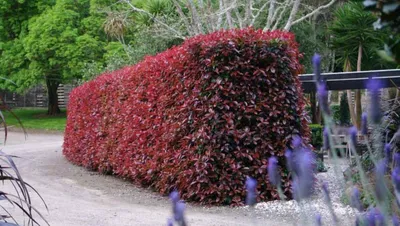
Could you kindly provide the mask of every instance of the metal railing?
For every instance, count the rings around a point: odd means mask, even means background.
[[[329,90],[338,90],[361,89],[366,89],[366,84],[369,78],[371,78],[375,80],[379,80],[382,84],[382,88],[386,88],[391,87],[400,86],[400,69],[391,69],[389,70],[378,70],[368,71],[346,72],[324,73],[321,74],[321,78],[326,81]],[[315,91],[315,80],[313,74],[303,74],[299,76],[301,82],[305,93],[307,93]]]

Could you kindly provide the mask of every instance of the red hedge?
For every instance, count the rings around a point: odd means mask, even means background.
[[[152,57],[148,57],[140,63],[117,71],[105,74],[73,90],[70,96],[64,146],[64,154],[68,160],[79,165],[128,178],[144,186],[150,186],[165,195],[175,189],[180,191],[184,199],[207,204],[241,204],[245,196],[244,182],[247,175],[257,178],[259,183],[260,200],[277,199],[277,192],[267,180],[267,159],[272,155],[279,156],[281,166],[285,165],[283,155],[292,134],[301,133],[304,137],[309,137],[309,131],[304,115],[304,100],[297,74],[303,69],[298,60],[300,56],[293,34],[279,31],[267,32],[250,29],[222,31],[189,39],[183,44]],[[284,191],[290,196],[288,174],[282,171]]]

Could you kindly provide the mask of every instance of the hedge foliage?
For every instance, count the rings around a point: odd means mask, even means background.
[[[284,152],[293,134],[301,134],[308,140],[310,133],[305,119],[304,106],[305,102],[297,75],[303,69],[299,62],[300,52],[292,34],[279,31],[266,32],[250,29],[223,31],[194,37],[177,46],[155,56],[148,57],[136,65],[102,75],[96,79],[73,90],[70,95],[63,153],[67,159],[78,165],[128,178],[143,186],[150,186],[165,195],[175,189],[180,191],[183,199],[208,204],[224,204],[238,205],[243,202],[245,195],[244,183],[246,176],[252,176],[258,180],[259,201],[277,199],[278,195],[267,179],[267,160],[272,155],[278,156],[282,170],[285,164]],[[290,185],[286,171],[281,170],[284,190],[290,197]]]

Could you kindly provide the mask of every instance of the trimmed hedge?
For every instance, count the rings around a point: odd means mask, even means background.
[[[222,204],[241,205],[245,196],[245,176],[252,176],[258,180],[259,200],[278,199],[278,194],[267,179],[267,160],[272,155],[278,156],[280,167],[285,167],[284,150],[290,142],[293,134],[301,133],[308,140],[310,134],[304,112],[304,100],[298,75],[302,68],[298,61],[300,56],[293,34],[279,31],[266,32],[250,29],[222,31],[206,35],[201,35],[187,40],[181,45],[154,56],[148,57],[136,65],[103,75],[73,90],[70,95],[63,153],[71,162],[88,168],[129,178],[142,186],[150,186],[165,195],[175,189],[180,191],[183,199],[208,204]],[[290,183],[286,171],[282,169],[283,190],[290,197]]]

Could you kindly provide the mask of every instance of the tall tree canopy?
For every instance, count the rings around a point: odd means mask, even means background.
[[[338,60],[343,66],[343,71],[381,69],[384,67],[383,63],[377,55],[378,49],[383,45],[385,37],[388,37],[388,33],[376,30],[374,30],[373,25],[377,18],[372,13],[365,11],[362,3],[356,2],[349,2],[336,10],[335,14],[335,18],[330,28],[332,36],[332,48],[337,52]],[[361,101],[361,90],[356,90],[355,105],[352,102],[352,96],[350,91],[348,91],[347,96],[349,100],[349,106],[352,122],[360,128],[361,124],[361,116],[362,112]]]
[[[2,15],[7,24],[12,27],[13,21],[20,20],[14,23],[23,27],[19,30],[15,28],[17,35],[12,36],[8,35],[10,41],[1,44],[1,50],[0,71],[1,75],[15,82],[16,86],[7,81],[2,84],[2,88],[15,89],[20,91],[32,86],[40,82],[45,81],[47,88],[49,101],[48,114],[56,114],[60,112],[58,105],[57,89],[60,83],[82,76],[82,71],[87,63],[95,61],[99,64],[102,64],[106,35],[101,34],[102,20],[96,15],[90,12],[95,4],[90,5],[91,0],[57,0],[55,4],[46,4],[47,8],[43,6],[43,2],[31,5],[26,2],[28,9],[24,8],[17,4],[8,11]],[[14,9],[18,12],[35,12],[35,10],[40,13],[19,18],[11,18],[8,16]],[[5,36],[7,32],[3,31],[1,35]]]

